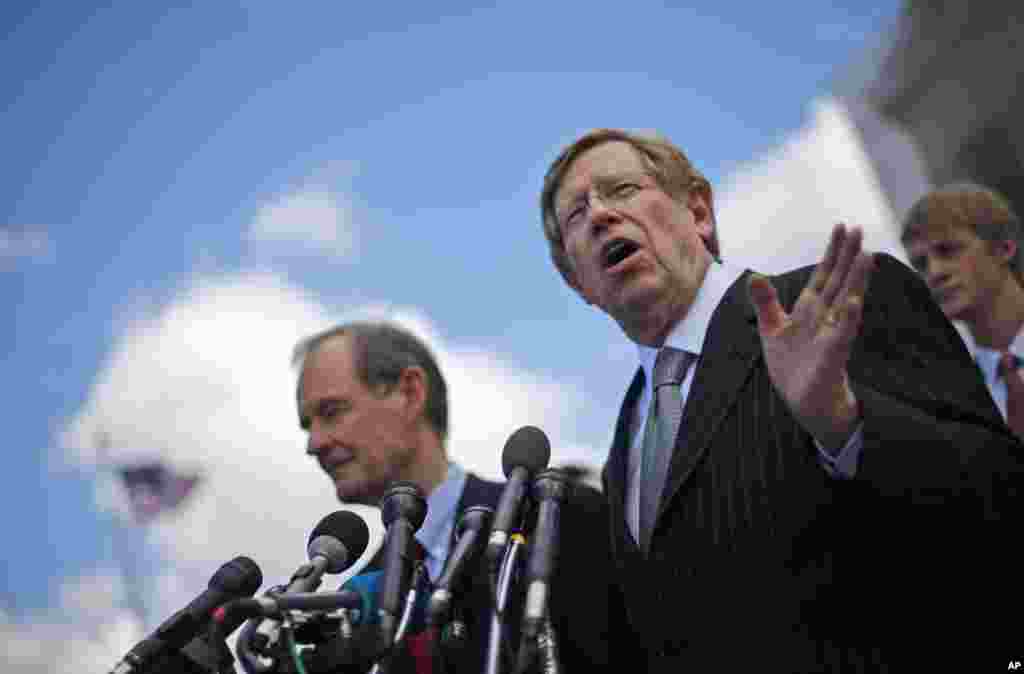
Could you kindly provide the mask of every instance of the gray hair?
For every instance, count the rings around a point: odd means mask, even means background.
[[[293,350],[292,365],[300,369],[296,393],[297,404],[301,405],[301,392],[306,360],[327,341],[335,337],[346,336],[350,338],[355,368],[363,385],[376,394],[383,394],[391,391],[396,386],[403,371],[410,367],[421,367],[426,374],[427,388],[425,418],[443,439],[447,437],[448,421],[447,385],[433,354],[424,342],[407,330],[393,323],[382,321],[357,321],[335,326],[301,340]]]

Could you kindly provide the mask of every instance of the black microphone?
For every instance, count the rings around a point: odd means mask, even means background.
[[[263,582],[262,574],[257,564],[247,557],[239,556],[224,565],[212,576],[206,589],[190,603],[159,626],[151,635],[134,646],[110,672],[110,674],[130,674],[143,671],[160,658],[176,652],[200,634],[210,622],[214,610],[220,605],[233,599],[253,595]]]
[[[284,593],[311,592],[317,589],[324,574],[338,574],[350,567],[364,552],[368,544],[370,535],[368,526],[361,516],[351,510],[338,510],[324,517],[312,531],[308,540],[307,553],[310,561],[299,568],[293,575]]]
[[[505,444],[502,456],[502,465],[507,481],[502,493],[495,513],[491,532],[486,551],[486,559],[492,576],[496,575],[506,548],[510,534],[515,530],[527,484],[533,474],[546,467],[550,458],[550,443],[545,433],[535,426],[524,426],[513,433]]]
[[[387,530],[384,564],[378,605],[380,649],[383,651],[391,647],[397,628],[402,597],[410,582],[414,561],[418,556],[414,541],[414,534],[422,524],[426,516],[427,506],[425,499],[417,484],[401,481],[393,484],[384,495],[380,503],[382,520]]]
[[[310,534],[307,548],[308,562],[299,567],[292,576],[288,585],[277,596],[298,593],[310,593],[318,588],[325,573],[334,574],[343,572],[362,556],[368,544],[370,535],[368,526],[361,516],[351,510],[338,510],[324,517]],[[277,627],[275,620],[267,620],[262,622],[253,635],[253,647],[258,651],[264,651],[275,638]]]
[[[145,670],[145,674],[206,674],[224,672],[233,672],[235,659],[227,645],[226,640],[246,619],[244,615],[224,620],[222,613],[225,606],[221,606],[212,613],[213,620],[210,629],[203,634],[194,638],[177,653],[161,658],[159,662]]]
[[[358,591],[343,589],[335,592],[301,592],[234,600],[224,606],[222,611],[218,611],[217,619],[225,624],[238,624],[239,620],[259,616],[280,618],[284,612],[293,610],[304,611],[331,611],[343,608],[350,609],[360,609],[363,604],[363,597]]]
[[[486,506],[472,506],[464,511],[456,527],[456,544],[446,563],[444,570],[436,583],[428,605],[426,621],[428,625],[435,625],[444,621],[450,608],[453,595],[453,589],[472,566],[482,551],[493,514],[493,509]]]
[[[527,591],[523,614],[520,653],[524,663],[535,647],[547,617],[548,594],[557,559],[560,528],[559,519],[561,504],[568,498],[569,482],[563,472],[557,469],[548,469],[539,473],[532,484],[533,498],[538,503],[537,520],[530,548],[525,577]],[[520,671],[526,669],[521,666]]]

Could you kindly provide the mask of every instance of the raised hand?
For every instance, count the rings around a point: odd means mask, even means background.
[[[754,274],[749,283],[749,293],[756,311],[766,364],[773,384],[801,425],[817,439],[826,450],[840,448],[853,432],[859,419],[858,403],[849,383],[847,368],[852,345],[861,327],[863,298],[873,266],[873,257],[861,251],[862,233],[859,228],[848,229],[841,224],[834,227],[826,253],[798,298],[791,313],[787,314],[779,302],[776,290],[765,276]]]

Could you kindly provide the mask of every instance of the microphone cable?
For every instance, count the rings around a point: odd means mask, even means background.
[[[498,576],[495,601],[492,610],[491,623],[485,667],[485,674],[499,674],[501,667],[501,657],[504,642],[502,638],[504,613],[506,606],[511,585],[521,558],[521,552],[526,546],[526,538],[520,531],[510,535],[508,543]]]

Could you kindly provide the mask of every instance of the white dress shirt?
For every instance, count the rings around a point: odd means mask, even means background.
[[[427,498],[427,515],[419,530],[415,534],[415,538],[423,547],[426,553],[425,563],[431,580],[435,582],[443,571],[449,550],[449,545],[457,515],[456,511],[463,492],[467,477],[465,471],[456,462],[449,462],[446,478]]]
[[[992,398],[1005,420],[1007,415],[1007,389],[1005,379],[998,375],[998,367],[1001,355],[1000,351],[995,350],[973,344],[974,356],[976,362],[982,373],[985,383],[989,390]],[[1008,350],[1017,357],[1024,357],[1024,329],[1022,329],[1011,343]]]

